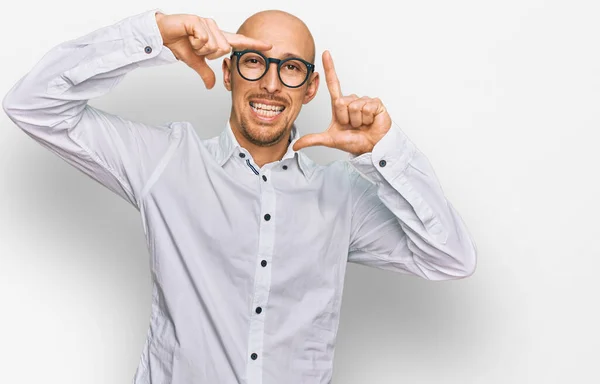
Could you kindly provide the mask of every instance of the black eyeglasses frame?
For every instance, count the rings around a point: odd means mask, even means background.
[[[301,58],[295,57],[290,57],[285,59],[281,59],[269,57],[267,57],[259,51],[250,49],[239,51],[232,51],[231,58],[237,56],[236,65],[237,70],[241,77],[248,81],[257,81],[261,79],[268,72],[271,63],[275,63],[277,66],[277,72],[280,82],[284,85],[289,88],[298,88],[305,84],[308,79],[310,75],[315,69],[315,64],[309,62]],[[264,73],[256,79],[250,79],[245,77],[241,72],[239,66],[240,57],[244,54],[250,52],[257,54],[262,57],[265,61],[266,65]],[[306,77],[303,82],[296,86],[290,86],[285,83],[281,78],[280,69],[286,62],[292,60],[296,60],[300,61],[306,65],[308,70]]]

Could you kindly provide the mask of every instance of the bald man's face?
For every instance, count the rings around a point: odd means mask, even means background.
[[[238,128],[245,138],[256,145],[269,146],[288,139],[292,124],[301,110],[302,105],[313,99],[317,91],[319,80],[317,73],[312,73],[306,83],[298,88],[290,88],[282,84],[278,76],[276,63],[271,64],[266,74],[258,81],[249,81],[241,77],[236,68],[237,57],[223,59],[224,86],[232,93],[232,125]],[[272,49],[268,51],[261,51],[265,56],[282,59],[292,55],[314,63],[314,43],[311,34],[302,23],[282,14],[253,15],[244,23],[238,32],[243,34],[272,44]]]

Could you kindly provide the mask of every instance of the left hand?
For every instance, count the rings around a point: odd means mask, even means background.
[[[356,95],[342,96],[340,84],[335,71],[330,52],[325,50],[322,57],[327,86],[331,96],[332,110],[332,120],[327,130],[321,133],[309,134],[303,136],[297,140],[293,147],[295,151],[311,146],[321,145],[341,150],[358,156],[364,153],[371,152],[376,143],[389,131],[392,121],[380,99],[365,97],[360,98]]]

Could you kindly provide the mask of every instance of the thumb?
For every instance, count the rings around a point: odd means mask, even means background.
[[[330,136],[323,132],[324,133],[319,133],[307,134],[301,137],[294,143],[293,150],[298,151],[303,148],[308,147],[321,145],[331,147],[331,140]]]
[[[186,64],[190,67],[200,75],[207,89],[211,89],[214,87],[216,80],[215,74],[209,66],[206,61],[204,56],[199,56],[195,54],[191,54],[189,59]]]

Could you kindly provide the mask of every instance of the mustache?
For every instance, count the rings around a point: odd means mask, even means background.
[[[252,95],[248,98],[252,99],[256,98],[257,99],[263,99],[271,101],[275,101],[280,103],[286,105],[288,104],[286,99],[283,98],[275,95],[269,94],[255,94],[257,95]]]

